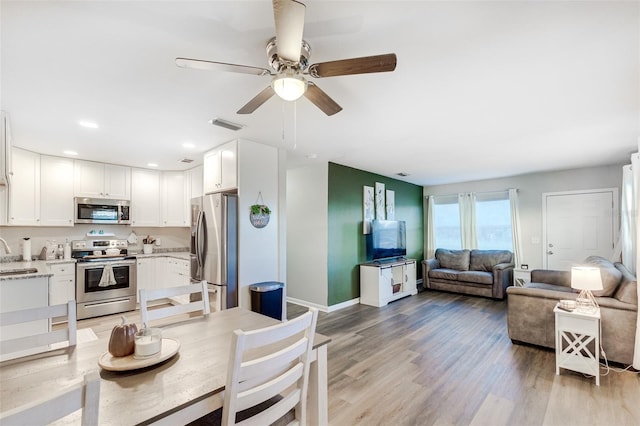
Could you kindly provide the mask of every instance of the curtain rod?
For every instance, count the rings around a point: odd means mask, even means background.
[[[499,190],[487,191],[477,192],[469,191],[472,193],[479,194],[483,194],[502,193],[507,192],[507,193],[512,189],[516,190],[514,191],[519,191],[519,189],[517,188],[507,188],[509,189]],[[431,195],[427,195],[425,196],[426,198],[431,197],[443,197],[452,196],[450,197],[457,196],[458,196],[458,194],[470,193],[468,192],[462,192],[458,193],[451,194]]]

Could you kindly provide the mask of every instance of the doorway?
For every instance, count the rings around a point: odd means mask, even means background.
[[[612,254],[618,230],[618,188],[607,188],[605,189],[547,193],[542,193],[543,211],[543,265],[544,269],[563,270],[569,270],[574,266],[584,261],[586,257],[593,255],[609,258]]]

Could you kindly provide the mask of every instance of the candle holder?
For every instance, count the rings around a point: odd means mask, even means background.
[[[162,342],[162,331],[158,328],[143,328],[135,334],[135,345],[134,358],[147,358],[156,355],[161,352]]]

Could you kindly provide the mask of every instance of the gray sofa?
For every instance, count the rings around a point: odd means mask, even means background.
[[[553,310],[560,299],[576,300],[577,292],[571,288],[571,273],[567,271],[539,270],[531,270],[531,283],[523,287],[511,287],[507,288],[508,302],[508,335],[514,343],[522,342],[550,348],[555,348],[555,318]],[[608,360],[624,364],[631,364],[633,360],[637,312],[637,279],[620,263],[613,263],[601,257],[593,256],[585,259],[585,265],[598,266],[601,271],[604,289],[593,292],[601,311],[601,343]]]
[[[505,250],[451,250],[438,248],[433,259],[422,260],[423,284],[424,288],[441,290],[500,299],[505,298],[505,289],[512,284],[513,271],[512,252]]]

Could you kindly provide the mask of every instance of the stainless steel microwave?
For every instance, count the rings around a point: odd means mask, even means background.
[[[80,197],[76,197],[74,202],[75,212],[75,223],[104,224],[131,224],[130,209],[130,201],[124,200],[97,199]]]

